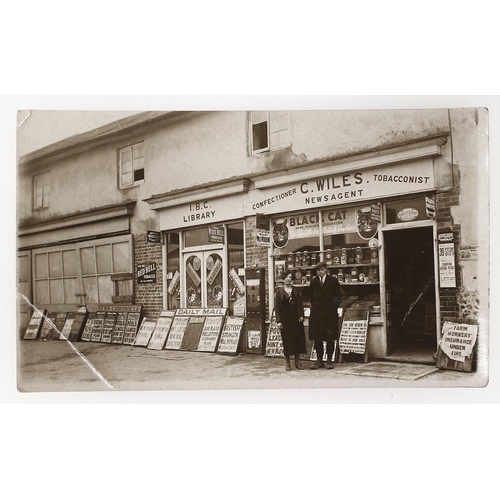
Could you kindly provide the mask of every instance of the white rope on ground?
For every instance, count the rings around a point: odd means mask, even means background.
[[[22,292],[18,291],[18,293],[29,305],[33,309],[37,312],[44,317],[44,321],[48,321],[51,325],[59,334],[70,346],[90,369],[109,387],[112,389],[116,389],[106,379],[96,368],[77,348],[61,331],[59,331],[55,324],[40,310],[33,304],[29,300]]]

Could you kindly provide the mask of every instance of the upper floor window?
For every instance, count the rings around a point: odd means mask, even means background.
[[[145,162],[144,159],[144,143],[142,142],[137,144],[123,148],[119,150],[119,179],[121,188],[131,186],[145,180],[144,167]]]
[[[47,172],[33,177],[33,207],[36,209],[44,208],[49,206],[50,200],[49,172]]]
[[[289,115],[289,111],[251,111],[251,149],[253,154],[268,151],[284,148],[290,145],[290,136]]]

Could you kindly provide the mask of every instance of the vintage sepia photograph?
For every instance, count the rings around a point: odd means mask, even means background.
[[[128,111],[25,109],[17,110],[16,281],[17,390],[22,393],[124,391],[375,388],[485,388],[489,380],[490,297],[489,184],[489,110],[485,107],[430,107],[370,109],[308,109],[300,106],[287,109],[193,109]]]

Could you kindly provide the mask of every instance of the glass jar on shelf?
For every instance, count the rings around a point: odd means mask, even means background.
[[[344,282],[344,273],[341,267],[338,272],[337,277],[338,281],[342,283]]]
[[[302,266],[304,267],[308,267],[310,264],[310,257],[308,251],[304,251],[302,255]]]
[[[317,258],[318,256],[316,252],[312,252],[311,255],[311,260],[310,265],[314,267],[315,267],[318,261]]]
[[[355,263],[357,264],[361,264],[363,259],[362,254],[362,250],[360,246],[357,246],[355,250]]]
[[[347,255],[347,250],[346,248],[342,248],[341,253],[340,260],[340,264],[342,265],[346,265],[347,263],[348,256]]]
[[[302,256],[301,252],[296,252],[295,255],[295,267],[299,268],[300,267],[302,266]]]
[[[341,252],[340,248],[336,247],[338,248],[334,248],[333,253],[333,265],[340,265],[341,261]]]
[[[325,253],[325,261],[327,265],[327,266],[331,266],[333,264],[332,255],[332,251],[331,249],[327,249]]]
[[[287,267],[294,267],[294,257],[293,252],[289,252],[287,255]]]
[[[351,275],[351,282],[355,283],[358,282],[358,270],[356,267],[352,267],[350,275]]]
[[[378,263],[378,249],[376,246],[375,248],[371,248],[370,262],[373,264]]]

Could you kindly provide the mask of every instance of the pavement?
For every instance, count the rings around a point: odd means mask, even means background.
[[[392,399],[397,389],[421,389],[470,388],[481,387],[486,384],[488,377],[476,372],[469,373],[446,370],[436,370],[415,380],[359,375],[363,363],[344,362],[335,364],[334,370],[310,370],[311,361],[303,359],[304,370],[296,370],[292,362],[292,371],[286,372],[284,359],[255,354],[226,355],[187,351],[153,350],[142,347],[89,342],[45,341],[18,340],[17,348],[17,390],[22,394],[45,393],[90,393],[94,394],[133,391],[136,397],[144,391],[164,391],[167,395],[194,394],[203,401],[222,394],[209,390],[239,392],[236,399],[246,402],[250,395],[258,400],[263,396],[271,396],[273,402],[287,401],[292,390],[293,396],[312,401],[339,402],[343,399],[366,401],[366,392],[359,390],[369,390],[370,398],[376,394],[373,389],[388,390]],[[353,391],[317,391],[322,389],[358,389]]]

